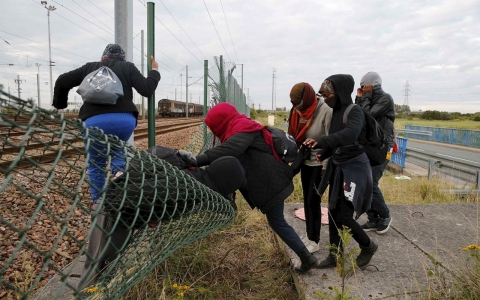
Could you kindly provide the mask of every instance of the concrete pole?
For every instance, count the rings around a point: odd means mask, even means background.
[[[133,60],[133,1],[129,0],[115,0],[114,8],[115,22],[115,43],[121,46],[125,52],[126,60],[132,62]]]
[[[51,47],[50,28],[50,13],[51,9],[49,8],[47,8],[48,24],[48,30],[49,48],[49,64],[50,82],[50,99],[53,103],[53,87],[52,68],[52,62],[53,64],[51,57]],[[52,10],[56,9],[54,8],[54,6]]]
[[[40,84],[39,69],[41,65],[41,64],[36,63],[37,69],[38,69],[37,74],[37,88],[38,102],[38,106],[40,109],[41,105],[40,90]]]
[[[21,92],[20,93],[21,88],[20,87],[21,81],[19,77],[19,75],[17,75],[17,79],[16,81],[17,85],[18,97],[20,100],[20,96]]]
[[[115,0],[114,6],[115,28],[115,44],[117,44],[125,51],[125,55],[126,61],[133,62],[133,1],[127,0]],[[133,132],[127,143],[134,146],[134,135]]]
[[[144,30],[141,30],[141,74],[144,75],[144,59],[145,55],[144,50]],[[144,99],[144,98],[142,95],[141,108],[142,119],[145,119]]]
[[[188,103],[189,105],[188,98],[188,64],[186,67],[186,118],[188,118],[188,113],[189,115],[188,108]]]

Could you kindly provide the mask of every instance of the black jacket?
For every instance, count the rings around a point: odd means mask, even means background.
[[[110,59],[103,62],[90,62],[79,68],[63,74],[59,76],[55,84],[53,100],[53,106],[58,109],[62,109],[67,107],[68,95],[70,89],[79,85],[88,74],[96,70],[102,66],[107,66],[118,76],[123,86],[124,96],[118,99],[116,105],[101,105],[89,103],[84,103],[80,109],[79,117],[82,121],[92,116],[105,113],[126,112],[131,112],[137,119],[138,115],[138,111],[132,100],[133,98],[133,92],[132,88],[135,88],[142,96],[147,97],[151,96],[155,91],[161,76],[159,72],[154,70],[150,71],[147,79],[143,76],[133,63],[114,59]]]
[[[383,129],[387,137],[388,144],[389,148],[393,148],[394,134],[395,108],[393,99],[390,94],[384,92],[381,86],[375,86],[372,93],[367,93],[360,97],[356,96],[355,103],[360,105],[363,110],[371,115],[380,125]]]
[[[238,159],[244,168],[246,175],[247,182],[245,187],[239,190],[252,208],[256,207],[265,213],[280,202],[285,200],[293,191],[294,187],[292,182],[293,176],[292,168],[286,164],[275,159],[271,149],[266,143],[260,131],[249,133],[238,133],[233,135],[220,145],[207,150],[203,153],[197,156],[197,162],[198,166],[204,166],[209,164],[218,158],[224,156],[232,156]]]
[[[351,110],[348,116],[348,121],[345,127],[343,120],[343,116],[346,109],[349,105],[353,103],[351,96],[354,85],[353,76],[340,74],[341,75],[333,75],[327,78],[333,84],[337,97],[335,106],[333,109],[332,117],[329,131],[329,135],[316,139],[318,144],[316,148],[321,148],[320,152],[323,160],[333,155],[334,159],[339,162],[344,162],[364,153],[364,150],[357,145],[357,140],[361,145],[366,142],[365,122],[364,115],[360,107],[354,106]]]

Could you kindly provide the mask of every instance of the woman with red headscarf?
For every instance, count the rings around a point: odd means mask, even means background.
[[[240,192],[252,208],[257,208],[266,215],[269,225],[275,232],[301,259],[301,266],[294,268],[298,272],[303,273],[318,265],[318,259],[310,253],[294,230],[286,221],[284,217],[284,201],[293,191],[293,173],[292,168],[280,160],[274,148],[272,137],[266,127],[254,121],[239,113],[234,106],[228,103],[220,103],[212,108],[208,113],[205,119],[205,123],[216,137],[220,138],[221,144],[195,157],[190,152],[183,152],[184,159],[199,166],[207,165],[223,156],[232,156],[237,158],[244,168],[246,175],[246,185],[240,188]]]
[[[332,114],[332,108],[325,104],[322,97],[318,97],[310,84],[303,82],[294,85],[291,90],[290,95],[292,106],[290,113],[289,120],[288,133],[296,139],[298,145],[302,145],[306,138],[311,138],[316,139],[328,135]],[[319,250],[319,246],[321,221],[321,198],[316,191],[326,167],[328,161],[326,160],[321,163],[317,162],[316,157],[319,149],[310,149],[306,146],[299,150],[303,153],[303,160],[300,166],[300,170],[303,193],[307,235],[302,239],[310,252],[313,253]]]

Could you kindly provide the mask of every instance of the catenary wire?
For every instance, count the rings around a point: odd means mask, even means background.
[[[215,25],[209,11],[207,6],[204,0],[203,1],[203,2],[213,25],[218,37],[225,52],[229,60],[231,61],[231,58],[230,58],[228,53],[222,41]]]

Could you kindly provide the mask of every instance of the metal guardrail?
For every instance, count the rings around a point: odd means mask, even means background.
[[[395,129],[396,132],[401,133],[413,134],[417,135],[432,136],[432,132],[430,131],[419,130],[401,129]]]
[[[471,183],[475,183],[477,187],[480,186],[480,171],[478,167],[470,163],[457,159],[451,158],[447,160],[445,157],[439,156],[434,154],[426,153],[413,149],[407,147],[406,156],[408,161],[428,169],[428,177],[431,178],[435,170],[437,170],[446,175]]]

